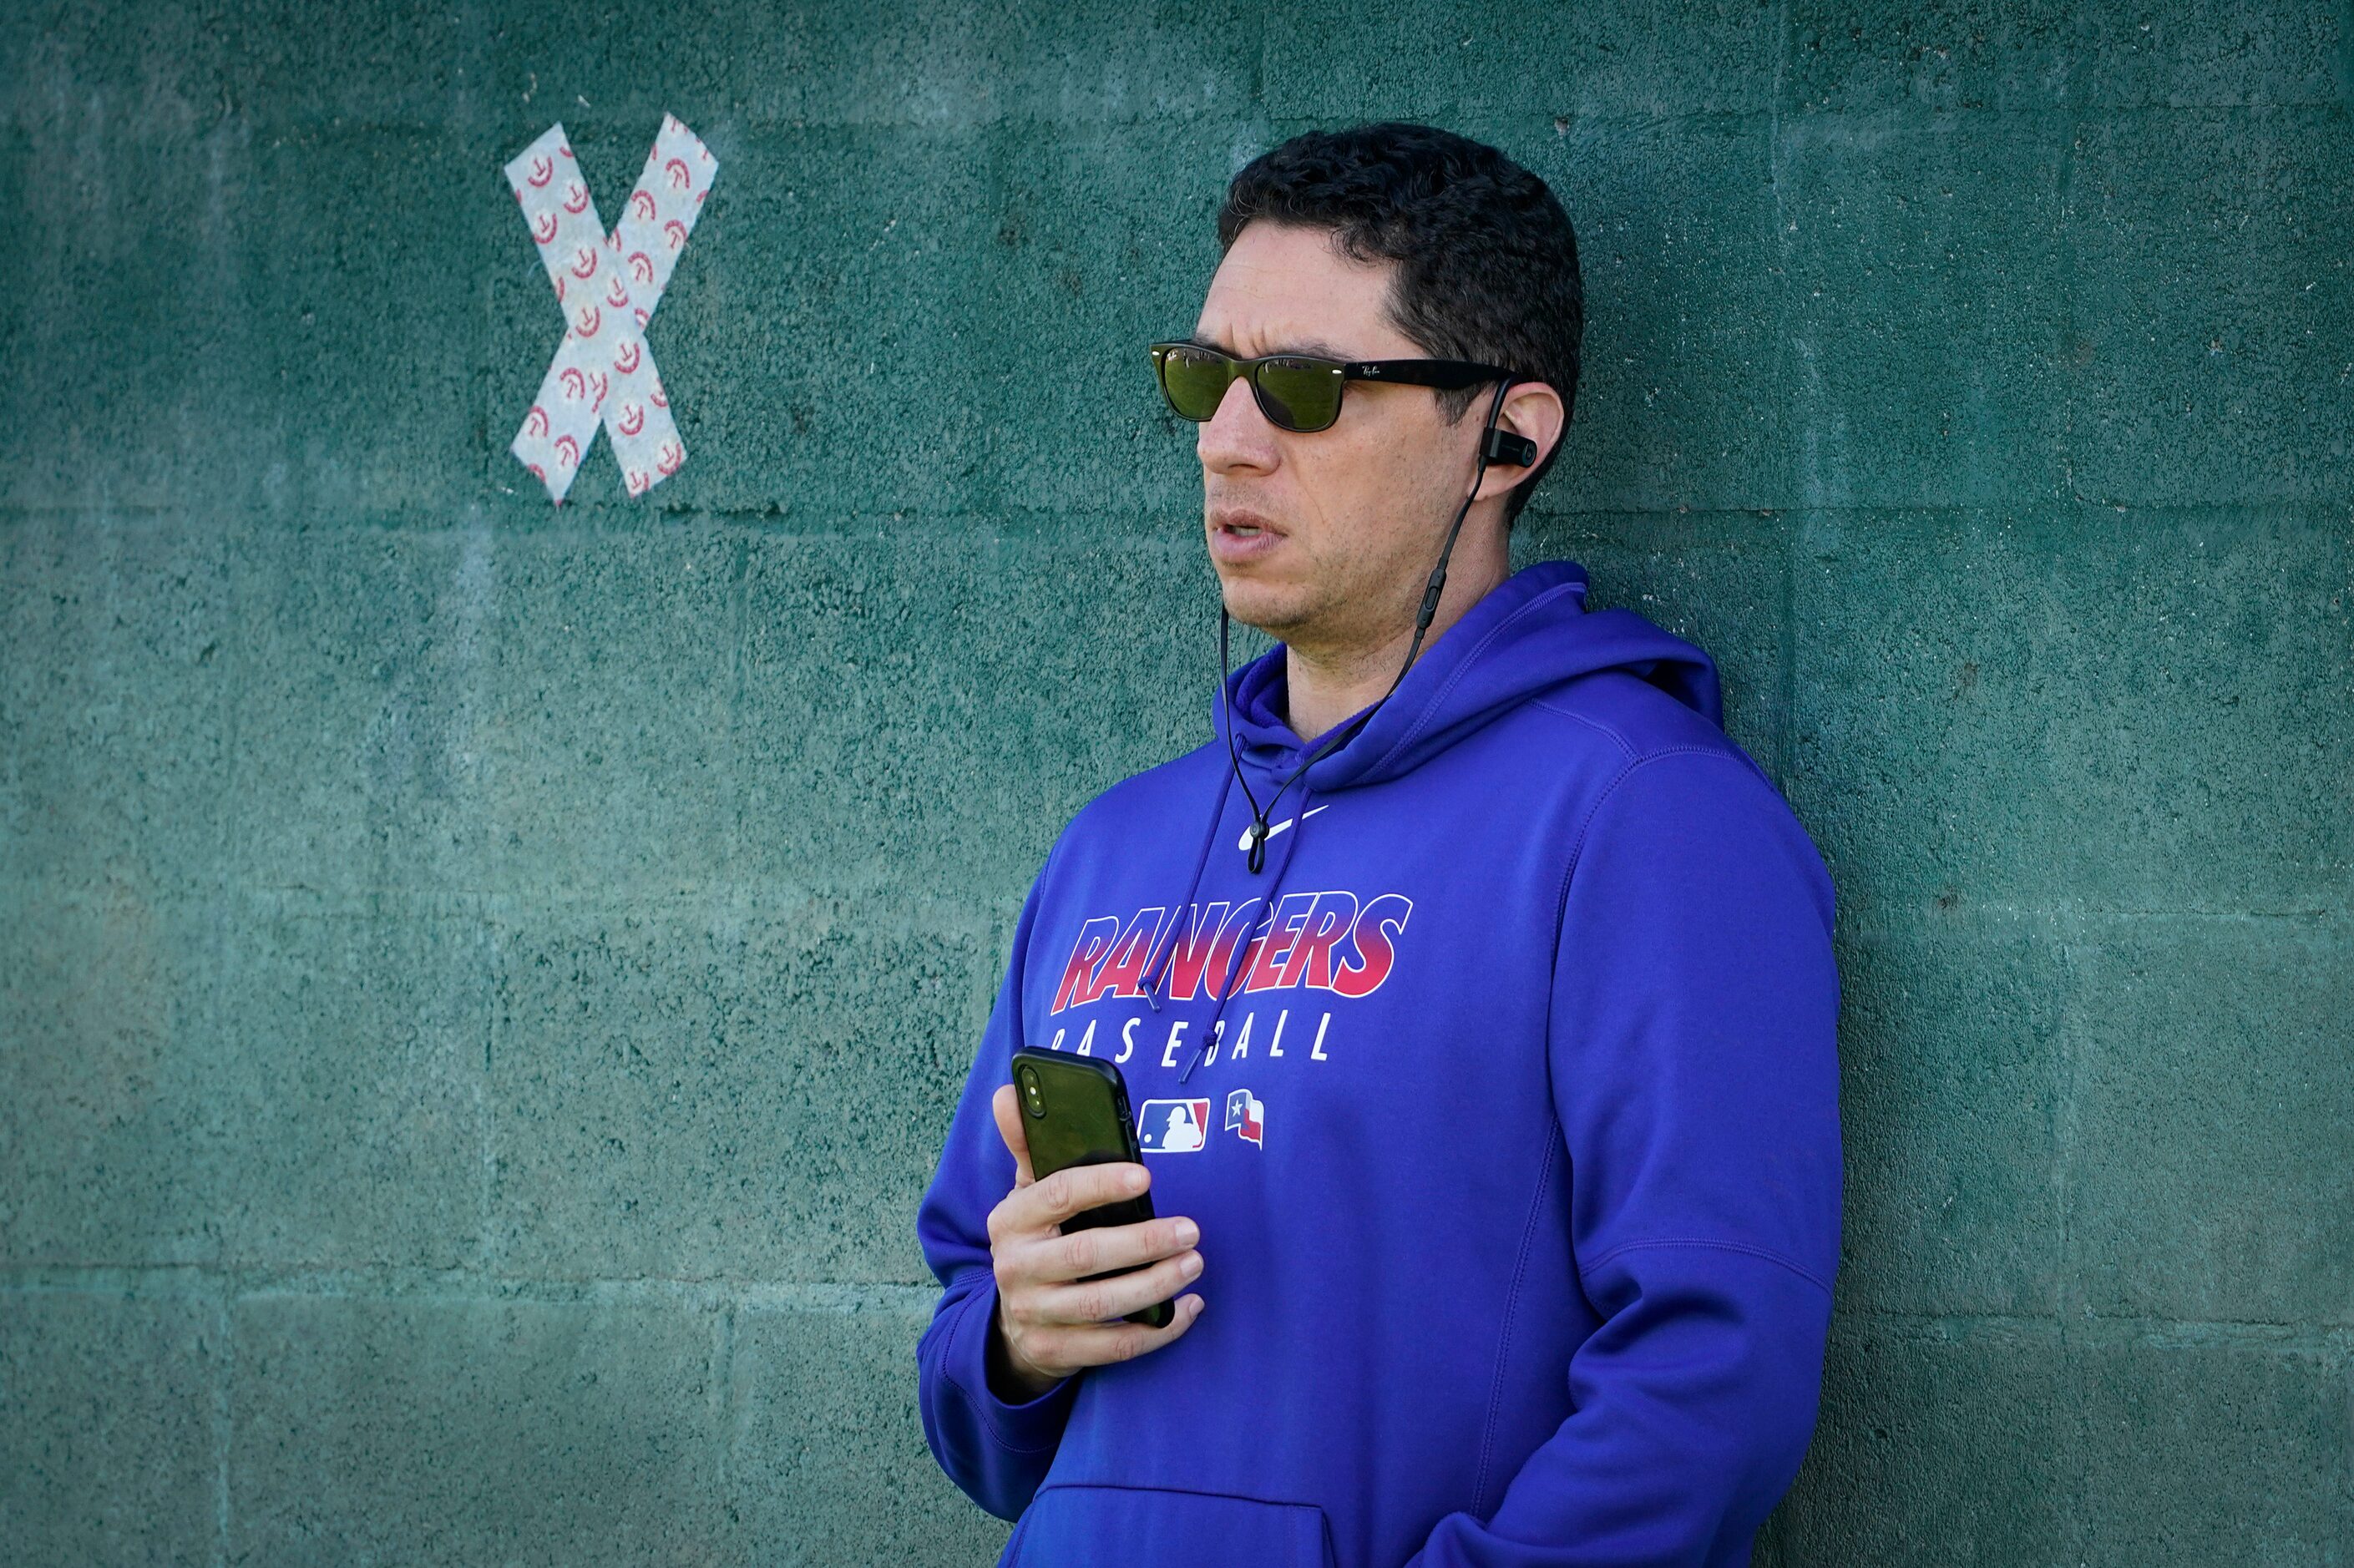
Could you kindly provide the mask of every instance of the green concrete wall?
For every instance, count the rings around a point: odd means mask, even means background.
[[[1224,182],[1243,159],[1299,128],[1405,115],[1491,140],[1552,180],[1580,228],[1591,313],[1580,421],[1520,541],[1720,655],[1734,735],[1777,776],[1840,888],[1849,1240],[1819,1436],[1759,1554],[1769,1564],[2354,1563],[2354,24],[2345,3],[1818,5],[1808,0],[1512,7],[1466,3],[769,6],[11,5],[0,24],[0,268],[20,302],[0,345],[0,1553],[15,1563],[977,1563],[1005,1538],[938,1476],[921,1443],[911,1350],[933,1298],[910,1228],[1032,871],[1066,815],[1098,789],[1205,736],[1215,655],[1190,437],[1158,410],[1139,345],[1193,320]],[[665,110],[707,138],[723,168],[651,335],[693,455],[678,478],[631,503],[601,440],[560,512],[504,452],[561,329],[499,165],[560,118],[611,220]]]

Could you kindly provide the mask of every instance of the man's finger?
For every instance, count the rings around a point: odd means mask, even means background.
[[[1076,1213],[1137,1195],[1124,1184],[1123,1175],[1143,1169],[1133,1163],[1071,1166],[1010,1192],[991,1212],[992,1241],[1004,1242],[1018,1236],[1047,1233]]]
[[[1026,1137],[1015,1088],[1011,1083],[998,1086],[992,1097],[992,1110],[1001,1137],[1013,1158],[1016,1165],[1016,1191],[1032,1186],[1034,1180],[1027,1150]]]
[[[1025,1275],[1043,1283],[1066,1282],[1134,1265],[1146,1265],[1183,1253],[1199,1240],[1199,1227],[1188,1217],[1175,1216],[1122,1224],[1066,1231],[1059,1236],[1043,1236],[1029,1245],[1029,1251],[1021,1262]]]
[[[1102,1365],[1132,1359],[1165,1346],[1185,1333],[1202,1311],[1203,1297],[1190,1294],[1176,1300],[1171,1324],[1157,1330],[1125,1322],[1063,1329],[1055,1340],[1058,1360],[1072,1365]]]
[[[1193,1250],[1126,1273],[1042,1287],[1029,1297],[1027,1309],[1036,1320],[1048,1323],[1082,1325],[1106,1322],[1173,1298],[1198,1277],[1202,1268],[1201,1254]]]
[[[1129,1179],[1145,1169],[1134,1162],[1110,1162],[1067,1167],[1008,1197],[1007,1202],[1022,1229],[1044,1230],[1089,1209],[1137,1196],[1144,1189],[1128,1185]]]

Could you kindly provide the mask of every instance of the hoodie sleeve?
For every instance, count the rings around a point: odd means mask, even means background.
[[[1460,1510],[1441,1519],[1413,1562],[1424,1568],[1697,1564],[1720,1562],[1759,1525],[1792,1482],[1813,1433],[1838,1256],[1841,1190],[1831,885],[1813,846],[1776,790],[1744,755],[1693,750],[1658,754],[1631,763],[1596,807],[1573,857],[1555,959],[1548,1047],[1554,1104],[1566,1145],[1574,1250],[1583,1289],[1601,1321],[1568,1364],[1569,1417],[1523,1461],[1487,1520]]]
[[[997,1298],[987,1224],[989,1213],[1014,1186],[1015,1167],[994,1121],[991,1100],[998,1085],[1011,1081],[1010,1053],[1021,1044],[1022,983],[1028,947],[1045,877],[1043,874],[1027,896],[1016,927],[1011,959],[960,1100],[936,1173],[917,1214],[917,1239],[927,1263],[945,1287],[917,1349],[920,1408],[929,1447],[948,1477],[980,1506],[1003,1520],[1017,1519],[1044,1478],[1059,1444],[1079,1378],[1066,1378],[1032,1401],[1013,1404],[999,1397],[989,1375]]]

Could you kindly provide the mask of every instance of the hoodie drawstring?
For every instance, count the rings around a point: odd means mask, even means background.
[[[1206,862],[1219,834],[1225,807],[1231,789],[1233,778],[1225,778],[1215,800],[1185,895],[1172,906],[1168,925],[1168,945],[1164,951],[1157,943],[1152,961],[1148,964],[1142,987],[1144,995],[1153,1012],[1161,1012],[1161,1002],[1154,989],[1175,951],[1181,925],[1190,909],[1206,867]]]
[[[1238,960],[1251,956],[1255,945],[1246,933],[1236,943],[1235,958],[1229,959],[1227,970],[1217,988],[1216,1005],[1204,1034],[1179,1075],[1181,1085],[1188,1080],[1193,1070],[1203,1059],[1204,1052],[1216,1044],[1225,1003],[1239,984]],[[1304,783],[1306,768],[1294,777],[1303,780],[1302,794],[1290,830],[1290,841],[1286,846],[1266,896],[1268,928],[1265,941],[1275,938],[1274,916],[1288,869],[1304,832],[1305,817],[1310,790]]]

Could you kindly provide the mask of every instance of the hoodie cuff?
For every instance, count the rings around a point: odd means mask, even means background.
[[[998,1294],[993,1278],[969,1298],[949,1350],[948,1371],[994,1437],[1006,1449],[1021,1452],[1051,1451],[1057,1446],[1076,1393],[1077,1376],[1064,1377],[1034,1399],[1016,1404],[1002,1398],[999,1383],[991,1377]]]

